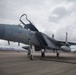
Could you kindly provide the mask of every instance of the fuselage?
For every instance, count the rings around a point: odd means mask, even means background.
[[[44,41],[41,41],[41,43],[40,42],[40,41],[37,36],[36,37],[36,32],[34,31],[29,30],[25,29],[22,27],[18,25],[14,25],[4,24],[0,24],[0,39],[8,40],[8,41],[21,42],[19,43],[29,44],[29,40],[31,40],[31,42],[34,46],[39,47],[41,47],[41,44],[42,42],[44,44]],[[47,44],[47,48],[54,49],[54,48],[59,49],[60,49],[59,46],[59,45],[57,41],[42,33],[40,34],[42,35],[44,39]]]
[[[29,41],[28,40],[30,39],[32,43],[33,44],[39,46],[39,43],[35,35],[35,32],[34,32],[30,30],[24,29],[23,27],[16,25],[0,24],[0,39],[8,40],[9,41],[20,42],[25,44],[29,44]]]

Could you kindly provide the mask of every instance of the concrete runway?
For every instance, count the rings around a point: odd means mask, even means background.
[[[27,56],[26,52],[18,52],[20,53],[14,52],[0,52],[0,75],[76,75],[76,54],[72,53],[61,53],[59,58],[56,57],[54,53],[46,53],[46,57],[44,58],[40,58],[40,53],[35,53],[35,55],[34,60],[29,60],[31,59],[27,58]]]

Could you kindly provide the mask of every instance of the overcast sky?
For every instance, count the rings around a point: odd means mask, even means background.
[[[23,13],[24,15],[24,13],[28,15],[28,17],[32,22],[39,30],[40,31],[45,33],[50,36],[53,34],[51,33],[55,34],[55,39],[60,40],[65,40],[65,33],[68,32],[68,38],[69,36],[68,40],[71,41],[76,41],[76,0],[0,0],[0,23],[11,24],[17,24],[21,23],[19,22],[19,18]]]

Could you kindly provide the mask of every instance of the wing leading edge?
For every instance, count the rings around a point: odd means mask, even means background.
[[[61,44],[59,45],[63,45],[67,42],[61,41],[57,41]],[[72,42],[68,42],[69,45],[76,45],[76,43]]]

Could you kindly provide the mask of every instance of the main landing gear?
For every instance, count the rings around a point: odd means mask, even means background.
[[[60,57],[58,56],[60,55],[58,51],[56,51],[56,57]]]
[[[57,53],[57,57],[59,57],[59,53]]]
[[[41,57],[45,57],[45,50],[43,48],[41,51]]]

